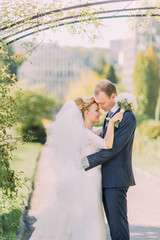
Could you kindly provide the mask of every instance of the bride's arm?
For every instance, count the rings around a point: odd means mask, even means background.
[[[84,130],[86,131],[89,141],[89,145],[92,145],[98,148],[104,149],[108,149],[112,148],[113,144],[114,136],[114,121],[115,123],[118,119],[119,120],[121,121],[123,117],[123,113],[120,113],[120,112],[116,114],[112,117],[108,123],[108,126],[106,134],[104,138],[101,138],[101,137],[97,135],[93,132],[87,129]]]
[[[114,135],[114,123],[119,120],[121,122],[123,117],[123,113],[121,112],[116,113],[110,120],[109,120],[107,129],[104,139],[106,144],[106,148],[109,149],[111,149],[113,147]]]

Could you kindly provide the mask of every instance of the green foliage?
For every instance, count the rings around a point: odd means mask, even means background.
[[[17,106],[14,98],[12,95],[12,90],[15,85],[16,87],[16,64],[14,58],[13,53],[11,48],[1,47],[0,64],[1,65],[0,72],[0,106],[1,110],[0,115],[0,166],[1,164],[0,173],[0,187],[7,195],[13,196],[13,193],[16,193],[16,184],[18,181],[18,176],[16,176],[15,172],[10,168],[10,164],[12,159],[12,151],[16,148],[16,144],[19,138],[14,138],[10,133],[11,128],[15,126],[17,121],[18,116],[17,111]]]
[[[14,171],[10,168],[10,163],[12,159],[12,153],[13,151],[16,147],[16,143],[18,139],[13,137],[10,133],[10,129],[16,124],[16,120],[17,116],[16,115],[16,106],[14,98],[11,96],[10,92],[12,88],[13,87],[9,84],[2,84],[1,82],[0,87],[0,109],[1,107],[0,116],[0,167],[0,188],[7,194],[11,196],[15,192],[16,194],[16,182],[18,181],[18,177],[16,176]],[[4,73],[4,78],[6,75],[4,71]],[[15,79],[11,78],[13,82],[13,80]]]
[[[2,32],[1,41],[9,42],[19,37],[19,33],[21,33],[21,37],[27,35],[27,31],[30,30],[30,33],[37,34],[40,30],[48,28],[55,32],[55,31],[59,30],[58,25],[62,22],[67,30],[72,34],[76,34],[87,35],[89,40],[93,42],[97,37],[97,30],[101,25],[101,21],[97,17],[95,13],[103,7],[96,8],[96,10],[92,7],[82,5],[82,7],[77,8],[69,7],[69,3],[61,0],[52,2],[53,1],[33,1],[29,3],[27,1],[23,1],[23,5],[21,0],[14,1],[6,0],[2,1],[1,8],[1,12],[0,25],[3,30]],[[75,22],[80,21],[77,24],[69,24],[75,21]],[[88,28],[89,23],[92,23],[90,28]],[[68,8],[64,11],[63,8]],[[35,34],[33,39],[36,39]]]
[[[157,104],[155,112],[155,120],[158,120],[156,121],[160,120],[160,88],[159,90],[159,98],[158,96]]]
[[[66,100],[70,99],[71,100],[72,100],[78,96],[89,97],[89,96],[93,96],[94,92],[94,90],[96,83],[100,80],[100,76],[95,72],[94,71],[90,71],[87,73],[82,73],[80,77],[81,78],[76,81],[75,81],[70,84],[70,88],[68,93],[66,97]]]
[[[159,121],[151,120],[148,120],[144,121],[140,124],[139,129],[140,134],[143,135],[144,135],[152,139],[155,139],[159,137],[160,135],[160,123]]]
[[[0,82],[12,82],[10,78],[14,77],[16,80],[16,76],[18,68],[23,62],[26,59],[20,55],[14,53],[12,45],[10,46],[5,46],[1,49],[3,49],[3,53],[4,54],[0,55],[0,66],[3,70],[3,68],[7,70],[7,74],[4,78],[4,75],[0,75]]]
[[[159,67],[157,54],[155,52],[152,46],[149,46],[146,51],[145,53],[141,52],[138,54],[134,72],[134,84],[135,94],[137,98],[138,104],[138,109],[137,113],[138,115],[142,115],[142,114],[146,115],[150,118],[154,118],[155,116],[155,110],[158,98],[159,90]]]
[[[65,50],[71,54],[76,58],[79,59],[84,62],[84,64],[92,70],[98,72],[98,74],[100,74],[102,73],[105,66],[106,62],[104,58],[104,52],[105,54],[109,51],[107,49],[99,48],[87,48],[79,46],[74,47],[70,47],[66,46],[68,47],[64,47]]]
[[[149,119],[148,115],[141,113],[143,114],[139,114],[139,109],[138,109],[135,114],[136,116],[137,123],[138,127],[143,121],[145,121]],[[139,108],[139,105],[138,106]]]
[[[28,140],[32,142],[38,142],[44,144],[46,141],[47,135],[44,127],[42,123],[40,121],[38,122],[29,122],[25,124],[22,125],[20,129],[21,135],[22,133],[23,139],[24,141],[28,141]]]
[[[11,57],[12,53],[11,49],[3,47],[1,50],[0,61],[1,65],[0,72],[0,109],[1,107],[0,116],[0,166],[1,164],[0,173],[0,187],[5,194],[12,196],[17,193],[16,186],[18,183],[19,179],[15,172],[11,169],[10,164],[12,160],[12,153],[20,139],[12,136],[10,132],[12,128],[16,125],[18,116],[17,105],[13,96],[12,95],[12,90],[16,85],[16,76],[14,72],[15,70],[14,59]]]
[[[95,67],[94,70],[99,74],[97,75],[101,76],[101,78],[107,79],[116,84],[117,82],[118,84],[118,80],[116,75],[115,70],[112,64],[110,63],[106,63],[106,61],[104,55],[104,50],[99,56],[98,67]]]
[[[51,116],[51,109],[54,105],[55,103],[53,99],[52,99],[48,96],[41,90],[31,90],[29,89],[23,90],[22,89],[20,90],[15,91],[14,96],[15,94],[16,102],[18,107],[18,111],[22,112],[21,113],[21,117],[20,122],[27,122],[31,120],[37,120],[41,119],[46,116],[50,118]]]
[[[9,239],[17,239],[16,238],[16,234],[18,231],[20,217],[22,213],[20,209],[18,208],[14,208],[16,209],[12,209],[9,213],[5,213],[1,215],[0,228],[1,230],[2,228],[2,231],[0,235],[0,237],[2,233],[2,236],[8,235],[7,238],[2,238],[4,239],[8,239],[10,238],[8,237],[13,237]],[[7,233],[10,232],[10,234]]]
[[[57,102],[55,101],[53,96],[51,94],[43,92],[41,89],[36,89],[30,90],[32,89],[28,89],[24,90],[19,90],[15,91],[15,95],[17,106],[18,106],[18,110],[21,114],[20,122],[23,123],[33,122],[40,121],[44,118],[52,119],[52,109],[53,109],[57,106]]]
[[[148,80],[147,85],[148,83],[148,89],[150,89],[147,96],[149,100],[148,113],[148,115],[154,118],[155,116],[155,110],[159,94],[159,90],[160,84],[159,79],[160,81],[159,74],[159,65],[157,53],[155,52],[153,47],[151,46],[149,46],[146,51],[146,57],[149,61],[148,72],[147,71],[148,76]]]
[[[128,91],[125,87],[121,82],[117,82],[119,83],[115,84],[117,89],[117,94],[121,93],[122,92],[128,92]]]
[[[105,66],[103,73],[106,79],[110,80],[111,82],[116,83],[118,82],[117,79],[115,72],[115,70],[111,63],[107,63]]]
[[[102,52],[99,57],[99,59],[98,68],[95,69],[100,76],[104,75],[104,70],[106,63],[104,55],[104,52]]]
[[[20,218],[22,213],[23,210],[24,212],[24,206],[28,204],[29,195],[32,193],[32,185],[35,178],[35,175],[37,167],[37,162],[41,148],[41,144],[33,143],[26,143],[22,145],[19,148],[13,152],[13,160],[11,163],[11,167],[17,172],[21,172],[21,174],[25,178],[25,182],[23,182],[19,183],[18,188],[18,194],[12,198],[8,198],[5,194],[1,194],[0,209],[1,214],[0,221],[0,239],[5,240],[17,240],[17,236],[19,225]]]
[[[17,109],[20,113],[21,117],[19,119],[20,127],[18,128],[23,137],[23,140],[26,141],[39,142],[44,144],[46,140],[46,133],[44,127],[42,123],[42,119],[45,118],[51,119],[52,117],[52,111],[57,105],[56,101],[54,100],[52,95],[43,92],[43,91],[39,89],[33,90],[28,90],[18,90],[15,92],[15,96],[18,108]]]
[[[14,239],[16,240],[16,235],[18,231],[20,217],[22,213],[22,209],[24,204],[24,200],[25,196],[21,195],[14,195],[14,197],[12,198],[8,198],[5,193],[1,194],[0,211],[1,212],[0,221],[0,239],[6,239],[6,240],[10,239]],[[21,188],[22,187],[24,187],[24,184],[21,183]],[[20,185],[18,186],[19,188],[20,186]]]

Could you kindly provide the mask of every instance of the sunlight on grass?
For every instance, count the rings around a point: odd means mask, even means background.
[[[29,177],[29,178],[33,176],[33,172],[35,168],[37,160],[39,156],[40,150],[42,145],[39,143],[25,143],[19,147],[14,153],[14,157],[13,159],[12,166],[16,171],[21,172],[23,171],[25,177]]]

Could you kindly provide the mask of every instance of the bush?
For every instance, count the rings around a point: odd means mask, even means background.
[[[149,120],[149,116],[145,114],[144,114],[140,111],[138,110],[140,109],[138,109],[135,114],[136,115],[137,125],[139,126],[145,121]],[[139,108],[139,105],[138,106]]]
[[[27,141],[34,142],[38,142],[44,144],[46,142],[46,138],[47,136],[46,131],[42,123],[40,122],[32,122],[30,123],[26,123],[21,126],[20,130],[23,137],[23,140],[27,142]]]
[[[143,122],[142,122],[139,127],[139,130],[140,134],[145,135],[152,139],[155,139],[160,136],[160,122],[155,120],[147,120]]]
[[[154,118],[155,114],[155,110],[159,94],[159,67],[158,58],[157,54],[152,46],[148,46],[147,50],[144,52],[141,51],[137,56],[137,58],[135,66],[133,79],[134,81],[134,91],[138,101],[138,109],[142,111],[142,114],[145,114],[149,116],[149,118]]]

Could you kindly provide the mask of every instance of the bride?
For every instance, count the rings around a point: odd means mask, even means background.
[[[30,239],[31,240],[102,240],[106,240],[106,233],[105,224],[102,206],[101,193],[101,170],[100,166],[86,172],[83,170],[81,160],[85,156],[91,154],[103,148],[112,148],[114,137],[114,122],[118,120],[121,121],[124,115],[120,112],[116,114],[109,120],[106,134],[103,140],[99,135],[100,133],[100,128],[94,128],[93,124],[98,123],[101,113],[97,104],[93,98],[83,98],[79,97],[72,101],[67,101],[59,112],[53,125],[52,130],[47,142],[46,146],[50,152],[51,161],[52,161],[53,172],[56,177],[56,181],[53,182],[52,195],[49,201],[43,211],[37,216],[37,220],[34,225],[35,229]]]

